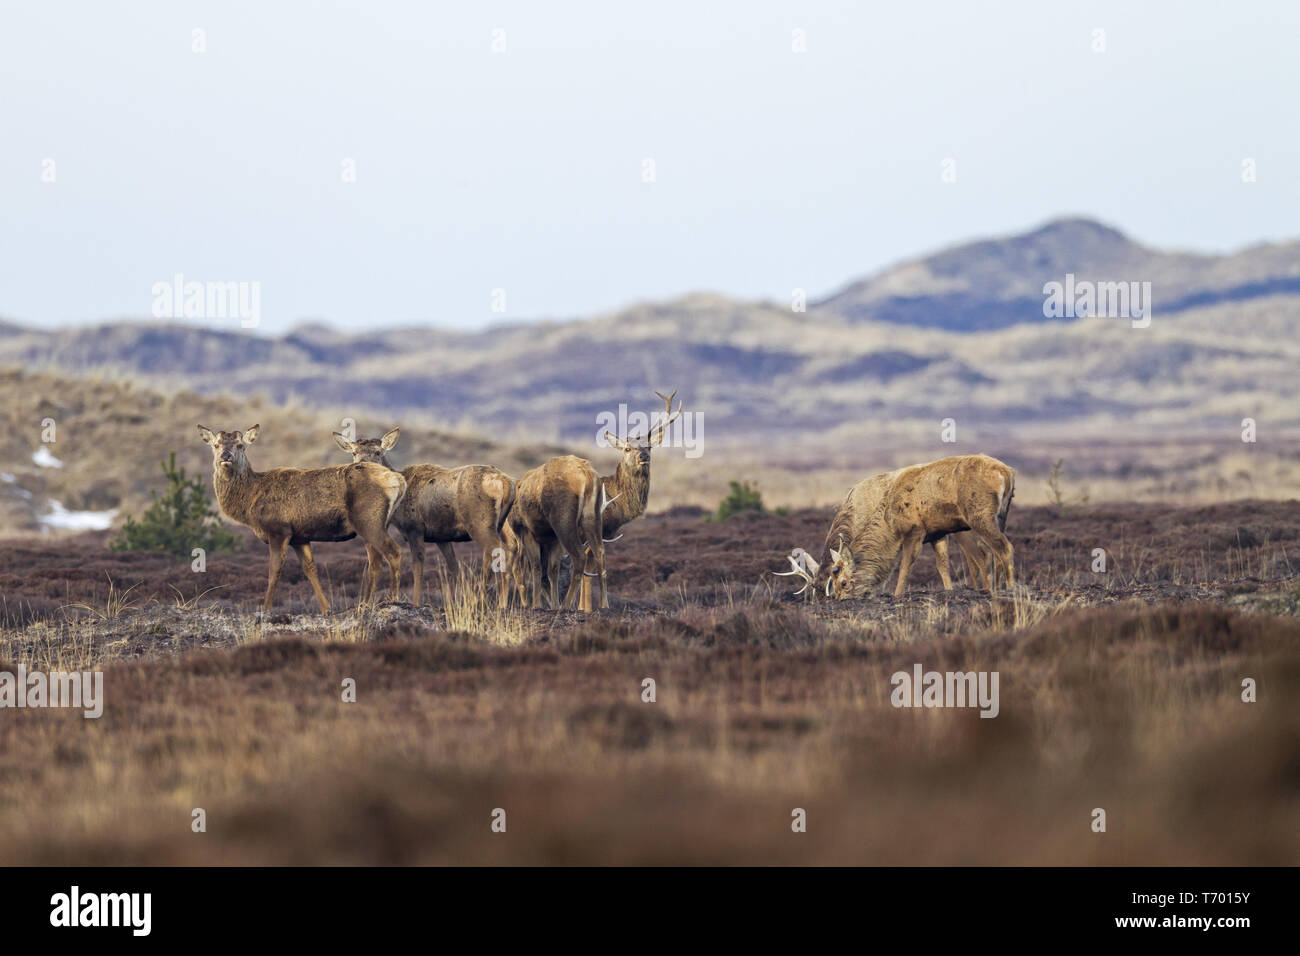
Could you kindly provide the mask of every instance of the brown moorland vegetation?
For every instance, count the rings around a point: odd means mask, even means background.
[[[1299,504],[1245,501],[1204,508],[1133,505],[1013,509],[1008,527],[1025,587],[994,601],[968,588],[941,592],[930,556],[922,555],[906,595],[813,605],[789,597],[789,579],[772,579],[790,546],[815,542],[831,514],[747,515],[712,523],[688,508],[635,522],[610,554],[614,609],[590,616],[449,606],[382,605],[365,613],[308,614],[310,591],[295,569],[284,576],[285,609],[256,615],[262,550],[213,557],[204,576],[167,557],[106,551],[101,533],[57,543],[9,541],[0,553],[0,585],[8,618],[0,645],[0,666],[104,667],[106,708],[98,721],[64,710],[6,710],[0,720],[0,824],[24,839],[6,841],[2,863],[998,863],[1169,864],[1300,863],[1300,739]],[[1000,715],[988,721],[969,709],[894,709],[889,676],[920,662],[926,669],[1000,672]],[[347,543],[320,548],[319,564],[340,598],[363,558]],[[1107,574],[1091,572],[1093,547],[1108,549]],[[790,831],[794,808],[808,811],[808,833]],[[1257,681],[1259,702],[1241,702],[1243,678]],[[1108,811],[1107,833],[1089,828],[1096,807]],[[494,809],[507,811],[507,833],[491,832]],[[191,832],[193,809],[206,810],[207,832]],[[356,703],[339,699],[345,677],[356,681]],[[641,701],[644,678],[656,680],[656,702]]]

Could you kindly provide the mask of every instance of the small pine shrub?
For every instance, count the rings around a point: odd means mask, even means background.
[[[747,481],[739,482],[733,480],[729,482],[730,492],[720,503],[714,520],[722,521],[737,513],[752,511],[763,513],[765,510],[760,492]]]
[[[219,523],[219,515],[210,505],[202,480],[186,476],[185,469],[176,467],[175,452],[171,452],[168,461],[160,463],[168,483],[163,492],[151,491],[153,502],[137,522],[133,516],[127,517],[120,537],[109,546],[114,551],[164,551],[180,557],[189,557],[195,547],[208,551],[235,551],[237,538]]]

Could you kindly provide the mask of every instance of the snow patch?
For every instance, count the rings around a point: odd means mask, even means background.
[[[60,468],[64,465],[61,460],[54,457],[47,445],[42,445],[32,456],[33,463],[41,467],[49,467]]]
[[[57,501],[51,501],[51,511],[47,514],[38,516],[39,523],[47,529],[77,531],[105,530],[110,528],[118,512],[116,508],[105,511],[70,511]]]

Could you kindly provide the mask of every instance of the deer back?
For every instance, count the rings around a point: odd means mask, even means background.
[[[588,460],[569,455],[554,458],[524,474],[517,483],[511,522],[517,529],[522,528],[537,536],[549,534],[557,522],[569,523],[579,521],[578,508],[595,498],[601,480]]]

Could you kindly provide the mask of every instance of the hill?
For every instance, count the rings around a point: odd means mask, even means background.
[[[421,327],[345,333],[314,323],[275,337],[177,323],[119,322],[49,332],[6,325],[0,331],[0,382],[10,427],[0,442],[0,500],[22,511],[21,490],[71,509],[133,508],[156,475],[157,460],[175,447],[192,467],[208,467],[189,435],[198,419],[215,427],[240,427],[262,417],[270,463],[314,464],[334,460],[327,433],[348,417],[375,431],[403,425],[402,453],[448,463],[488,460],[517,473],[543,448],[576,450],[612,468],[612,455],[596,446],[603,416],[659,410],[653,391],[677,389],[692,417],[692,435],[655,459],[659,483],[652,508],[675,503],[715,507],[731,478],[756,478],[771,504],[833,504],[863,474],[955,453],[981,451],[1005,457],[1027,476],[1046,478],[1057,458],[1066,458],[1070,479],[1093,495],[1207,500],[1224,495],[1294,497],[1300,479],[1300,292],[1295,289],[1298,244],[1265,245],[1223,257],[1154,252],[1095,222],[1063,219],[1021,236],[960,246],[851,285],[804,314],[772,302],[741,302],[711,293],[645,303],[591,319],[514,324],[468,333]],[[1157,290],[1153,322],[1145,329],[1116,318],[1042,319],[1042,279],[1067,273],[1151,280]],[[80,421],[59,439],[86,443],[64,469],[33,464],[42,418]],[[1258,442],[1240,440],[1245,418],[1256,421]],[[941,422],[953,420],[957,441],[941,441]],[[1025,483],[1020,493],[1045,497],[1046,485]],[[27,474],[27,486],[3,477]]]
[[[1156,315],[1169,316],[1215,304],[1246,302],[1271,296],[1300,294],[1300,241],[1258,246],[1221,256],[1153,250],[1133,241],[1115,229],[1085,218],[1058,219],[1025,234],[962,244],[852,282],[816,304],[850,321],[880,321],[969,332],[1043,321],[1044,285],[1073,274],[1078,281],[1150,281]]]

